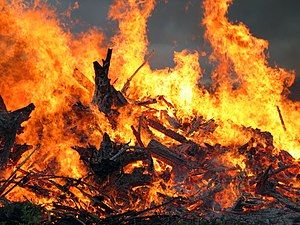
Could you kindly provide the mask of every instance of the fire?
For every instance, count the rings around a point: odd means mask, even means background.
[[[201,116],[206,120],[214,119],[218,125],[211,134],[202,130],[193,132],[187,136],[193,143],[229,146],[233,150],[215,159],[216,163],[229,167],[239,166],[241,170],[246,170],[250,178],[254,173],[245,163],[245,156],[239,154],[236,148],[246,143],[257,134],[250,128],[269,132],[273,135],[275,148],[271,150],[275,156],[283,148],[296,159],[300,159],[300,103],[289,100],[286,94],[295,77],[295,72],[269,66],[265,52],[268,47],[268,42],[253,36],[248,28],[242,23],[234,24],[227,19],[227,12],[232,0],[204,0],[204,17],[201,24],[205,27],[205,37],[213,48],[209,59],[217,65],[211,75],[215,91],[211,92],[197,84],[203,73],[199,61],[201,52],[184,50],[174,53],[175,67],[156,70],[151,69],[147,61],[132,79],[125,96],[131,104],[119,110],[116,127],[111,126],[110,122],[91,102],[94,90],[94,74],[92,62],[105,57],[106,49],[111,46],[113,50],[110,72],[111,82],[117,90],[121,90],[126,82],[138,67],[144,63],[149,54],[147,34],[147,22],[156,4],[155,0],[144,1],[134,0],[115,0],[110,8],[109,19],[118,21],[118,33],[110,40],[105,42],[105,36],[99,31],[94,29],[82,34],[75,36],[63,28],[54,11],[44,4],[37,1],[34,5],[26,4],[24,0],[8,2],[0,0],[0,51],[0,75],[1,79],[0,92],[10,110],[14,110],[32,102],[36,105],[36,109],[26,123],[24,133],[18,137],[18,141],[40,147],[25,166],[23,170],[45,171],[61,176],[68,176],[75,179],[86,176],[88,172],[79,155],[72,147],[90,144],[98,146],[105,132],[114,140],[122,142],[135,141],[131,126],[137,127],[139,117],[150,113],[146,107],[136,106],[133,102],[158,99],[157,103],[151,105],[151,114],[166,124],[170,124],[170,118],[183,124]],[[195,178],[190,178],[188,184],[177,181],[172,175],[164,181],[157,177],[152,183],[148,192],[147,205],[162,203],[158,193],[168,196],[190,196],[199,189],[209,185],[207,180],[199,181]],[[227,183],[226,189],[219,191],[215,198],[222,208],[231,207],[240,194],[236,180]],[[154,169],[158,174],[175,169],[154,157]],[[21,187],[13,190],[9,195],[9,199],[19,201],[23,199],[24,192]],[[53,199],[42,199],[27,190],[26,196],[36,203],[50,204]],[[170,146],[176,142],[150,128],[160,141]],[[129,173],[144,166],[143,162],[139,161],[126,167],[124,171]],[[92,193],[83,194],[76,189],[72,191],[86,204],[90,203],[86,197]],[[141,139],[147,144],[151,139],[150,134],[143,131]],[[76,111],[76,107],[82,107],[79,102],[88,107],[83,114]],[[184,128],[178,129],[178,133],[186,134]],[[144,192],[143,187],[137,187],[136,192]],[[181,185],[186,185],[186,190],[180,190]],[[293,185],[299,187],[299,182],[295,181]],[[227,175],[236,173],[228,171]],[[281,119],[278,113],[280,109]],[[23,159],[28,155],[24,154]]]
[[[216,82],[221,84],[217,91],[219,98],[221,113],[214,117],[219,118],[223,117],[221,121],[231,120],[236,124],[240,124],[245,126],[260,127],[261,129],[270,131],[274,136],[277,147],[288,150],[294,157],[299,158],[299,140],[297,137],[300,131],[298,126],[299,120],[294,116],[299,114],[299,103],[295,103],[290,101],[286,98],[285,93],[294,80],[294,73],[280,68],[272,68],[268,66],[267,59],[265,52],[268,46],[268,42],[264,40],[253,37],[247,27],[242,24],[233,24],[229,22],[226,16],[229,4],[233,1],[205,1],[204,5],[205,9],[205,15],[203,23],[206,27],[206,37],[213,46],[213,51],[212,58],[220,62],[220,66],[216,71],[213,76]],[[286,133],[281,127],[277,112],[276,111],[276,106],[282,109],[287,124],[289,124]],[[233,70],[236,74],[240,86],[237,91],[232,91],[232,80],[229,79]]]

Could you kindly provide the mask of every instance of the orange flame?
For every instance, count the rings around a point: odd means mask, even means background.
[[[26,124],[25,132],[20,136],[20,141],[35,145],[41,144],[40,150],[27,165],[27,169],[48,170],[58,174],[78,178],[86,174],[86,169],[79,159],[79,155],[70,147],[89,143],[98,145],[104,131],[117,140],[123,141],[134,140],[130,125],[137,125],[137,118],[146,110],[133,104],[120,109],[117,128],[113,130],[106,117],[91,104],[94,75],[91,64],[95,59],[104,58],[104,51],[107,47],[103,42],[105,37],[100,31],[92,30],[75,37],[70,33],[63,30],[54,12],[45,5],[37,1],[34,7],[28,6],[22,1],[9,2],[0,0],[0,13],[0,76],[1,80],[0,91],[7,104],[9,109],[16,109],[31,101],[37,106],[31,118]],[[151,106],[159,112],[166,110],[169,114],[188,121],[200,115],[207,119],[214,118],[219,125],[212,135],[205,135],[198,131],[188,138],[197,143],[220,144],[230,146],[245,144],[253,134],[247,127],[258,128],[272,133],[276,148],[286,150],[295,158],[300,158],[300,103],[288,100],[285,94],[294,81],[295,73],[279,68],[273,68],[268,65],[265,53],[269,42],[252,36],[248,28],[242,23],[234,24],[227,20],[227,11],[232,0],[205,0],[203,24],[206,28],[205,35],[213,50],[209,60],[218,63],[212,74],[215,90],[213,94],[197,85],[202,72],[199,62],[200,53],[196,51],[190,52],[186,50],[174,53],[175,67],[158,70],[151,69],[148,62],[132,80],[126,97],[132,101],[148,99],[162,96],[175,107],[160,102]],[[148,52],[147,22],[155,6],[156,0],[115,0],[110,9],[109,18],[118,22],[119,31],[110,41],[110,45],[114,50],[111,66],[110,75],[116,89],[120,90],[132,74],[144,61]],[[159,186],[160,181],[155,181],[150,192],[149,202],[158,202],[157,192],[176,197],[176,192],[172,187],[162,190]],[[226,165],[234,166],[238,164],[244,169],[243,157],[229,154],[219,160]],[[76,115],[72,107],[79,101],[90,107],[91,111],[84,116]],[[18,188],[9,196],[17,201],[23,198]],[[276,106],[280,108],[286,127],[286,132],[282,127]],[[230,197],[226,202],[217,196],[221,205],[228,207],[233,203]],[[222,193],[228,195],[230,191],[235,192],[235,187],[230,184],[230,189]],[[145,133],[141,139],[149,142],[149,138]],[[164,136],[160,135],[161,140],[171,143]],[[156,161],[156,170],[161,169]],[[232,198],[239,196],[237,191]],[[128,171],[138,165],[132,165]],[[40,199],[36,202],[48,202]],[[82,134],[87,136],[84,140]]]

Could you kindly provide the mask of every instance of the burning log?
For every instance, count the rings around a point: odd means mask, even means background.
[[[170,165],[175,166],[183,166],[188,167],[188,163],[183,159],[179,156],[170,151],[169,148],[168,148],[159,142],[155,140],[151,140],[148,145],[147,148],[151,154],[165,162]]]
[[[276,106],[279,116],[282,126],[285,132],[286,131],[287,131],[284,120],[283,121],[283,117],[280,109],[279,106]]]
[[[296,204],[294,203],[285,196],[284,196],[278,192],[276,188],[278,183],[274,180],[271,181],[270,178],[276,174],[281,172],[291,167],[289,166],[288,166],[281,168],[276,171],[270,172],[273,166],[269,166],[265,172],[260,176],[256,185],[256,192],[259,194],[272,197],[276,199],[280,202],[284,204],[289,208],[297,212],[300,212],[300,207]]]
[[[167,111],[163,111],[163,115],[165,116],[167,120],[170,125],[171,126],[175,129],[179,129],[182,128],[182,124],[178,121],[178,119],[169,115]]]
[[[182,135],[176,132],[172,130],[167,128],[157,121],[156,121],[152,119],[145,119],[145,120],[149,126],[157,130],[171,138],[181,143],[185,143],[189,141]]]
[[[197,157],[197,160],[200,160],[204,158],[206,154],[204,150],[204,148],[202,148],[196,143],[192,141],[187,139],[182,135],[172,130],[167,128],[160,123],[154,120],[147,118],[145,120],[147,125],[157,130],[171,138],[183,144],[174,147],[176,150],[180,148],[186,150],[183,155]],[[172,152],[166,147],[157,141],[153,140],[151,140],[147,148],[151,150],[149,151],[154,154],[160,155],[164,160],[169,161],[170,165],[181,165],[186,164],[187,168],[191,168],[189,169],[195,168],[195,163],[190,161],[182,162],[183,158],[177,155],[173,152]],[[186,162],[190,162],[188,166]]]
[[[148,150],[153,156],[158,158],[168,164],[172,166],[177,168],[182,166],[188,169],[194,169],[197,167],[194,162],[189,161],[171,151],[171,150],[159,142],[155,140],[151,140],[148,145],[147,148]]]
[[[1,95],[0,96],[0,111],[7,111],[6,106],[3,99]]]
[[[139,145],[139,146],[144,148],[145,147],[141,139],[140,131],[138,131],[133,127],[135,126],[131,126],[131,128],[136,139]]]
[[[256,207],[263,204],[264,203],[262,199],[254,198],[246,198],[245,196],[241,196],[235,203],[231,210],[234,212],[238,212],[242,213],[245,209],[251,209],[252,207]]]
[[[127,100],[126,99],[121,92],[116,90],[110,83],[110,79],[108,77],[111,57],[112,55],[112,49],[108,49],[107,55],[105,60],[101,60],[103,61],[103,65],[101,65],[96,61],[92,64],[94,65],[95,77],[95,88],[93,100],[92,102],[96,105],[97,105],[99,110],[109,117],[110,116],[117,115],[118,113],[116,109],[118,107],[119,107],[123,106],[127,104]]]
[[[0,198],[3,197],[7,194],[17,186],[20,186],[28,181],[28,180],[30,173],[28,172],[25,173],[25,176],[22,177],[17,181],[14,180],[19,177],[17,177],[17,172],[21,170],[21,168],[40,147],[40,145],[38,145],[22,162],[18,165],[10,175],[7,180],[5,180],[0,188]],[[14,183],[14,185],[10,187],[9,186]]]
[[[122,192],[127,192],[133,188],[136,187],[140,186],[147,185],[151,184],[152,178],[151,174],[144,174],[145,170],[144,168],[136,168],[129,174],[122,174],[114,179],[113,184],[114,182],[117,188],[118,186],[118,191],[121,191],[117,194],[122,194]],[[128,193],[129,195],[131,194],[129,193]]]
[[[157,102],[158,101],[154,98],[155,99],[150,99],[143,101],[136,101],[135,104],[139,106],[147,106],[152,104],[156,104]]]
[[[217,125],[213,119],[211,119],[207,121],[201,116],[200,117],[196,117],[189,123],[182,123],[175,117],[170,116],[167,111],[162,111],[163,114],[171,126],[175,129],[179,129],[187,133],[187,135],[190,135],[194,133],[195,132],[199,131],[203,133],[213,133],[217,127]]]
[[[99,127],[94,127],[87,132],[83,129],[77,128],[78,123],[73,125],[72,114],[76,120],[84,118],[81,122],[88,126],[87,121],[98,122],[93,110],[79,102],[74,103],[69,111],[62,113],[66,124],[74,126],[70,130],[80,143],[88,143],[91,130],[97,130],[104,135],[99,149],[91,145],[84,147],[73,147],[79,154],[81,159],[89,170],[88,175],[78,179],[50,174],[44,174],[36,170],[32,171],[23,171],[19,165],[7,180],[0,180],[0,199],[10,195],[18,187],[34,193],[38,198],[55,199],[51,205],[56,216],[73,222],[87,220],[100,224],[112,220],[112,224],[118,224],[139,219],[138,215],[151,211],[153,218],[159,211],[160,203],[177,196],[185,200],[164,204],[163,214],[169,211],[177,215],[205,214],[209,218],[209,212],[218,210],[221,215],[224,209],[230,209],[234,213],[242,214],[246,211],[259,211],[263,208],[272,204],[277,207],[284,207],[295,212],[299,212],[299,208],[296,204],[299,189],[291,184],[299,173],[294,159],[286,151],[276,152],[271,133],[251,128],[243,128],[253,136],[247,143],[241,146],[224,146],[217,144],[196,143],[198,134],[205,136],[212,135],[218,125],[213,119],[206,121],[203,116],[196,115],[188,121],[176,117],[176,108],[161,95],[156,98],[135,102],[135,107],[150,108],[140,114],[137,128],[131,125],[132,131],[136,139],[137,146],[129,146],[129,143],[119,143],[113,140]],[[0,123],[1,157],[4,165],[9,161],[16,162],[30,146],[15,143],[16,134],[22,132],[21,123],[27,120],[34,107],[32,104],[14,112],[8,112],[2,98],[0,96]],[[94,61],[95,77],[95,91],[93,101],[111,122],[117,122],[118,108],[126,105],[127,101],[124,96],[111,85],[108,75],[112,51],[110,48],[102,65]],[[180,143],[168,146],[155,135],[153,129]],[[84,88],[91,89],[91,84],[79,71],[75,71],[77,80],[82,83]],[[149,104],[162,103],[173,110],[173,114],[168,114],[168,111],[149,107]],[[146,148],[142,140],[142,130],[149,134],[151,140]],[[234,205],[230,205],[221,198],[229,192],[235,196],[228,199]],[[253,200],[261,198],[265,196],[276,198],[277,202]],[[123,212],[137,204],[139,208],[134,211]],[[129,86],[132,76],[124,87],[124,94]],[[98,212],[94,219],[87,211]],[[231,157],[238,160],[237,164],[230,162]],[[162,121],[166,121],[167,125],[158,120],[157,113]],[[108,218],[100,220],[99,215]],[[266,170],[269,165],[274,165],[274,170],[270,167]],[[154,198],[161,202],[153,201]],[[248,171],[252,172],[250,177]]]
[[[94,146],[89,146],[85,148],[83,147],[76,147],[78,146],[73,147],[80,155],[81,160],[90,168],[93,173],[99,180],[103,180],[104,179],[112,173],[120,171],[121,167],[120,163],[110,159],[113,155],[114,152],[116,154],[118,150],[120,150],[119,146],[114,145],[114,143],[110,140],[109,136],[105,133],[99,150]]]
[[[20,158],[22,154],[31,147],[24,145],[15,145],[15,141],[17,134],[21,133],[23,129],[21,126],[22,123],[28,120],[32,111],[33,111],[35,107],[32,103],[25,107],[12,112],[7,111],[6,107],[2,98],[0,98],[0,168],[5,168],[10,158],[14,162]]]
[[[139,161],[144,161],[151,162],[151,158],[146,151],[137,151],[139,150],[132,151],[128,151],[131,147],[126,144],[119,144],[112,141],[107,133],[105,133],[102,140],[99,151],[95,146],[89,146],[85,148],[81,147],[73,147],[80,155],[81,159],[91,170],[97,178],[101,181],[108,177],[112,175],[121,174],[124,167],[134,162]]]
[[[17,163],[23,154],[24,153],[33,148],[33,146],[25,144],[16,144],[13,146],[9,159],[10,157],[10,159],[13,163]]]
[[[201,158],[205,157],[205,153],[201,147],[196,143],[193,141],[189,140],[184,136],[172,130],[167,128],[159,122],[156,120],[145,118],[146,124],[151,127],[162,133],[171,138],[179,142],[183,145],[186,144],[186,145],[192,154],[192,152],[197,152],[197,156],[201,156]],[[208,122],[211,123],[211,122],[212,121]]]
[[[153,50],[152,52],[147,55],[145,60],[136,70],[127,80],[123,87],[122,86],[121,93],[123,93],[126,97],[126,94],[130,86],[130,84],[132,80],[140,70],[141,68],[142,70],[143,66],[145,66],[151,57],[153,56],[154,52]]]

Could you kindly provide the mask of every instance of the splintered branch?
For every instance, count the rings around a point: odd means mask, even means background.
[[[0,96],[0,111],[7,111],[7,109],[3,99],[1,95]]]
[[[116,90],[113,85],[111,85],[109,77],[108,78],[109,72],[110,62],[112,54],[112,49],[108,49],[107,55],[105,60],[102,60],[102,65],[96,61],[93,63],[94,67],[95,75],[95,88],[93,100],[92,102],[96,105],[98,106],[99,111],[103,112],[106,116],[110,116],[113,115],[118,114],[117,110],[115,108],[123,106],[127,104],[127,101],[120,91]]]
[[[153,128],[164,134],[177,141],[181,143],[185,143],[189,141],[182,135],[172,130],[167,128],[160,123],[154,120],[150,119],[145,119],[148,125]]]
[[[180,167],[182,166],[189,169],[192,169],[192,166],[184,159],[178,155],[170,151],[170,149],[159,142],[155,140],[151,140],[148,145],[147,148],[150,153],[155,157],[159,158],[160,159],[166,163],[173,166],[174,167]]]
[[[127,80],[123,87],[122,86],[121,93],[123,93],[126,97],[126,94],[130,86],[130,84],[132,80],[140,70],[142,68],[146,65],[149,60],[154,54],[154,50],[151,52],[146,56],[145,60],[135,71]]]
[[[139,144],[140,147],[145,147],[141,139],[141,136],[140,131],[137,131],[132,124],[131,128],[136,139],[138,144]]]
[[[7,194],[14,188],[18,185],[25,179],[30,175],[28,174],[24,176],[26,177],[23,178],[12,187],[9,190],[5,191],[8,186],[12,183],[13,183],[14,179],[15,178],[17,173],[21,168],[31,157],[40,147],[40,145],[38,145],[21,163],[17,166],[13,172],[4,183],[0,188],[0,196],[3,197]]]
[[[285,132],[286,131],[287,131],[283,117],[280,109],[279,106],[276,106],[279,116],[282,126]]]
[[[293,166],[291,165],[284,166],[272,172],[271,173],[272,166],[270,165],[259,178],[257,183],[256,186],[256,193],[266,196],[270,196],[276,199],[283,204],[284,204],[289,208],[297,212],[300,212],[300,207],[289,199],[288,197],[284,196],[276,190],[277,184],[277,182],[272,181],[271,182],[270,177],[283,171]]]
[[[2,98],[0,98],[0,167],[1,169],[5,168],[8,163],[12,158],[13,147],[17,145],[15,142],[17,134],[22,132],[21,124],[29,119],[31,112],[36,108],[32,103],[25,107],[11,112],[7,111],[6,107]],[[24,148],[16,148],[17,152],[14,152],[14,158],[18,159],[17,155],[24,152]]]

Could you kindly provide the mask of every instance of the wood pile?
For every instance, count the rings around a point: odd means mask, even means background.
[[[8,201],[5,196],[18,186],[35,193],[38,197],[53,199],[51,209],[42,208],[42,222],[50,224],[189,224],[198,220],[198,224],[297,224],[300,220],[300,188],[292,187],[292,181],[300,179],[300,170],[299,163],[287,152],[283,150],[275,153],[272,134],[257,129],[243,128],[253,133],[253,137],[246,143],[240,147],[232,146],[211,145],[207,143],[196,143],[188,138],[190,134],[197,131],[213,133],[218,125],[214,120],[206,120],[201,117],[196,118],[188,124],[182,124],[174,118],[166,114],[169,124],[163,124],[160,119],[150,114],[140,115],[138,128],[131,126],[132,131],[136,139],[136,145],[115,142],[107,133],[104,134],[99,148],[91,145],[85,146],[73,146],[72,148],[79,153],[81,160],[88,170],[87,176],[79,179],[48,174],[47,171],[24,171],[21,166],[29,159],[30,155],[22,162],[18,164],[23,153],[34,148],[25,144],[16,143],[16,136],[23,131],[21,124],[29,119],[31,113],[35,108],[33,104],[12,112],[8,111],[3,100],[0,95],[0,168],[4,169],[10,167],[15,168],[9,178],[0,180],[0,198],[4,208],[14,203]],[[102,63],[94,62],[95,76],[95,89],[93,101],[100,111],[104,113],[113,126],[116,127],[119,107],[126,107],[129,103],[123,94],[115,89],[108,77],[110,62],[113,50],[109,49],[106,58]],[[173,189],[177,193],[171,197],[162,192],[160,196],[161,204],[154,204],[145,208],[140,207],[147,201],[151,187],[158,182],[162,190],[168,190],[166,186],[169,182],[173,182]],[[217,199],[224,194],[228,194],[227,188],[236,187],[239,196],[232,207],[223,209],[220,203]],[[223,165],[217,160],[229,153],[239,155],[244,158],[245,168]],[[168,103],[162,95],[157,98],[134,103],[139,106],[154,104],[159,100]],[[156,171],[154,167],[154,157],[169,167],[163,171]],[[172,140],[172,144],[162,143],[153,131],[160,133]],[[141,131],[148,133],[151,139],[148,144],[144,143],[141,137]],[[82,197],[92,203],[88,205],[76,196],[74,190],[81,193]],[[87,110],[84,106],[79,104],[75,110],[82,111]],[[140,166],[127,169],[132,163],[139,163]],[[252,172],[249,176],[245,171]]]

